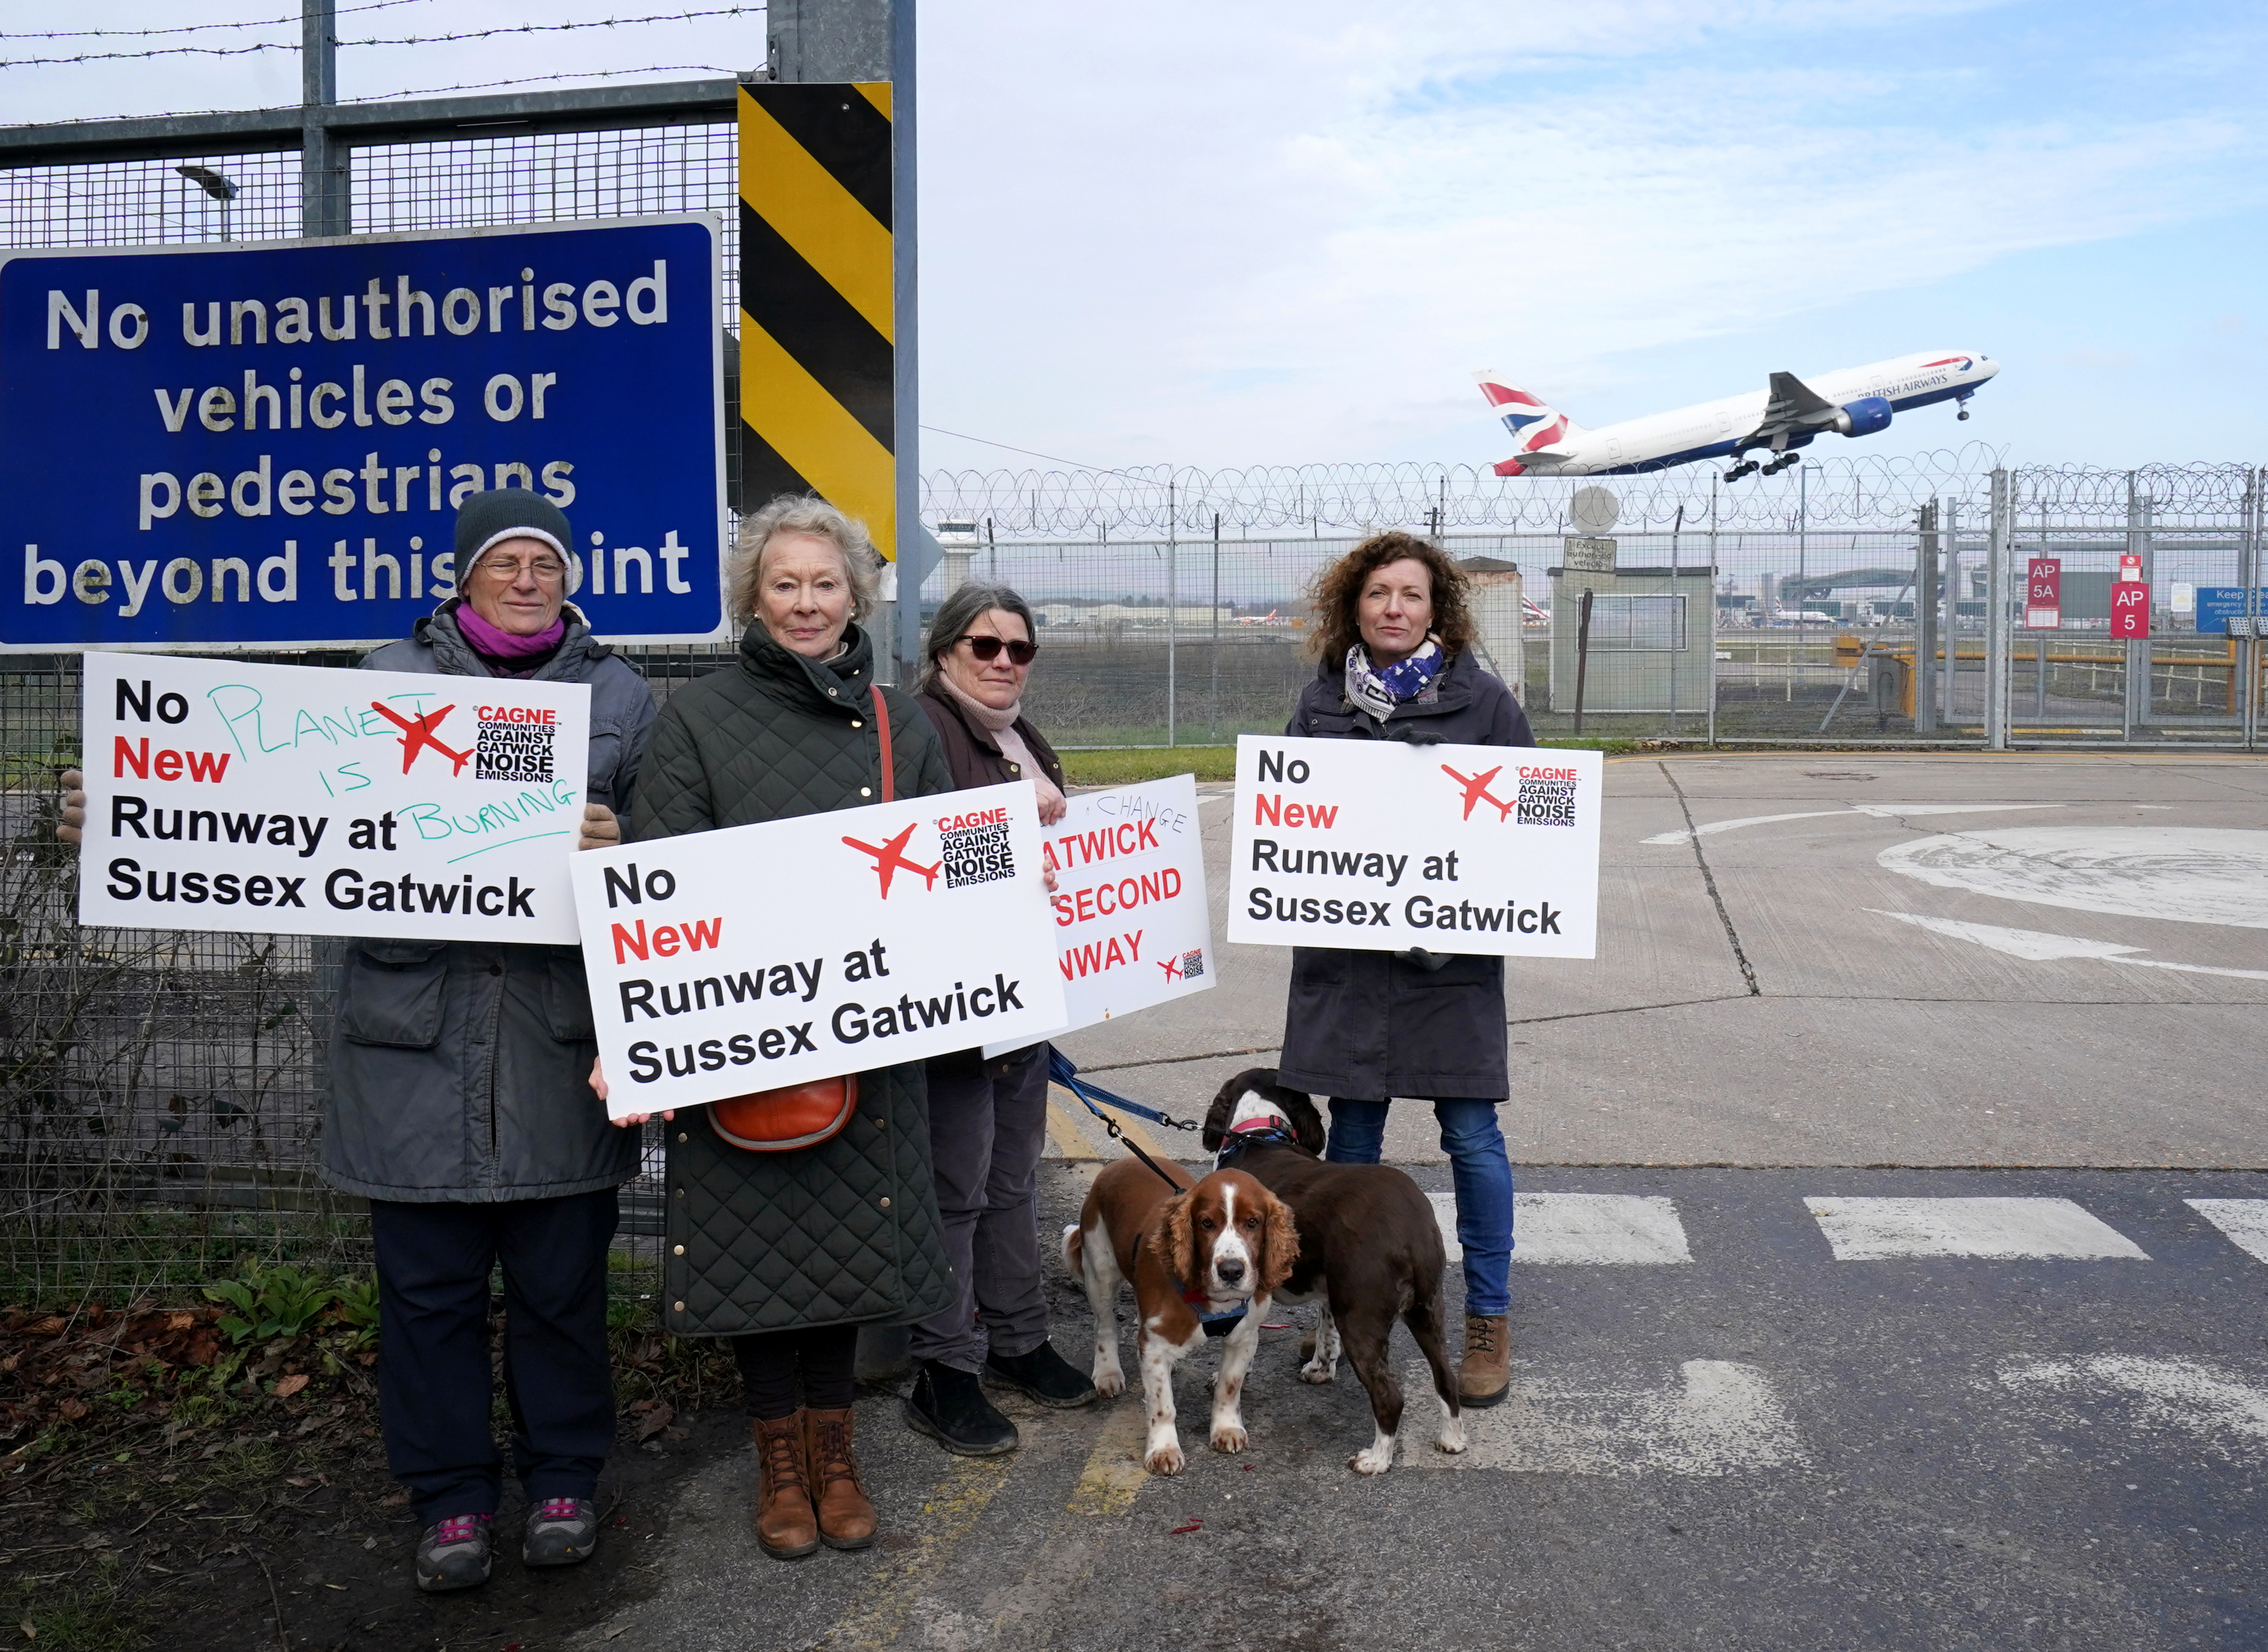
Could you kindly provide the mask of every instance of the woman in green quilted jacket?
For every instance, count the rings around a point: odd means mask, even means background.
[[[944,1256],[930,1153],[924,1064],[917,1061],[859,1073],[857,1117],[828,1142],[795,1152],[747,1152],[718,1138],[702,1109],[668,1118],[665,1324],[678,1335],[730,1338],[743,1376],[760,1469],[754,1521],[759,1545],[777,1559],[872,1544],[878,1526],[852,1455],[853,1368],[859,1327],[917,1323],[958,1300]],[[874,643],[859,624],[874,605],[877,560],[863,525],[815,498],[783,497],[744,520],[728,588],[735,621],[746,624],[736,662],[676,691],[653,728],[629,832],[637,841],[860,807],[882,798],[882,743],[873,712]],[[895,796],[928,796],[954,789],[944,750],[910,697],[885,689]],[[792,874],[792,868],[757,868],[755,875]]]

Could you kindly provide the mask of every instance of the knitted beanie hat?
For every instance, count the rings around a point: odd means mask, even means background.
[[[458,510],[454,540],[456,578],[461,586],[482,554],[501,541],[527,536],[549,544],[563,560],[570,560],[573,535],[567,519],[550,501],[524,488],[508,488],[470,494]]]

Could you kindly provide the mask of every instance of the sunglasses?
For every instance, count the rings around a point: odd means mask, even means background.
[[[1036,644],[1027,640],[1009,641],[996,636],[981,636],[970,635],[959,639],[967,644],[975,658],[980,662],[990,663],[998,659],[1005,646],[1011,664],[1020,667],[1029,665],[1036,656]]]

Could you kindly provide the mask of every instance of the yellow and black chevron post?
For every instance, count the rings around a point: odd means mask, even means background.
[[[742,508],[753,510],[779,493],[812,491],[865,522],[884,557],[896,557],[894,400],[895,318],[892,198],[891,85],[877,83],[743,83],[739,100],[741,339],[740,350]]]

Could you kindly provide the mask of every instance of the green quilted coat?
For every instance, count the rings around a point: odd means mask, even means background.
[[[944,1255],[934,1191],[924,1065],[916,1061],[860,1073],[858,1116],[832,1140],[802,1152],[754,1154],[721,1142],[699,1109],[682,1110],[666,1127],[667,1210],[664,1309],[668,1330],[688,1336],[725,1336],[823,1324],[912,1323],[946,1309],[958,1300]],[[880,799],[879,736],[872,712],[872,641],[853,626],[847,655],[822,666],[783,649],[758,625],[750,625],[736,662],[673,694],[656,722],[637,789],[629,837],[639,841],[858,807]],[[932,795],[954,789],[946,756],[929,723],[910,697],[887,688],[897,797]],[[752,867],[759,880],[793,878],[792,866]]]

